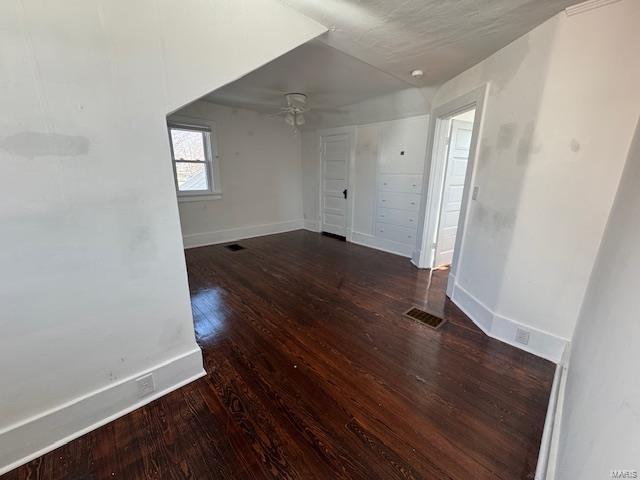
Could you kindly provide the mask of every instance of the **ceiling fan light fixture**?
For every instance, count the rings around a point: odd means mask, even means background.
[[[289,93],[285,94],[287,105],[294,108],[299,109],[306,109],[307,96],[305,94],[297,93]]]
[[[306,122],[304,115],[301,114],[296,116],[295,120],[296,126],[303,126]]]
[[[291,113],[287,113],[285,117],[285,121],[288,125],[293,126],[297,125],[296,124],[296,120],[295,116]]]

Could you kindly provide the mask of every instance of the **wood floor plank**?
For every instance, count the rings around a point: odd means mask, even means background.
[[[202,348],[208,375],[1,477],[5,480],[46,479],[248,479],[257,478],[310,479],[533,479],[554,368],[551,363],[486,336],[445,296],[447,272],[418,270],[406,259],[305,231],[242,240],[245,250],[233,252],[220,245],[187,250],[186,255],[196,336]],[[437,331],[401,316],[413,304],[449,320]]]

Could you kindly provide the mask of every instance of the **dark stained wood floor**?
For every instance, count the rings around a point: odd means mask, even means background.
[[[554,365],[486,336],[443,296],[447,271],[418,271],[406,259],[303,231],[241,241],[248,249],[233,253],[219,245],[186,251],[197,341],[203,347],[207,376],[5,475],[2,480],[31,479],[247,479],[251,478],[356,479],[533,479]],[[449,321],[437,332],[401,316],[413,303],[445,316]]]

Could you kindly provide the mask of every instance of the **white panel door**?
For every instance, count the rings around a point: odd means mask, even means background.
[[[461,208],[472,133],[473,123],[459,120],[452,121],[442,202],[438,234],[436,242],[435,266],[451,265],[459,219]]]
[[[347,236],[347,197],[349,160],[351,149],[351,137],[349,133],[321,136],[322,154],[322,182],[321,201],[322,231],[342,236]]]

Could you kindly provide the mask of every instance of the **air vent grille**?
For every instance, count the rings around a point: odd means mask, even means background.
[[[432,328],[437,329],[442,326],[445,322],[445,320],[421,309],[416,307],[413,307],[403,314],[405,316],[421,323]]]

